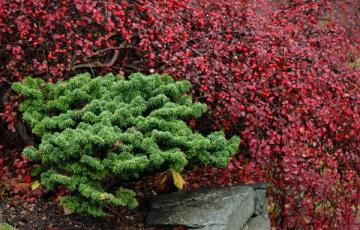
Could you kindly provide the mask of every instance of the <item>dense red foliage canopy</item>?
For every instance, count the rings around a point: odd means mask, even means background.
[[[356,228],[355,216],[360,204],[360,80],[359,69],[347,66],[360,56],[359,2],[355,0],[346,1],[314,0],[241,0],[183,0],[116,0],[100,1],[82,0],[54,1],[0,0],[0,82],[4,105],[4,118],[10,128],[15,132],[17,97],[11,94],[9,88],[10,83],[21,79],[28,74],[42,77],[51,81],[67,77],[76,72],[89,71],[97,74],[109,71],[125,74],[135,71],[169,73],[180,79],[185,78],[193,83],[192,93],[195,98],[208,104],[211,112],[201,121],[192,121],[193,125],[205,131],[222,127],[230,134],[239,134],[243,140],[240,154],[222,173],[221,182],[225,184],[235,181],[266,180],[274,184],[270,190],[271,214],[274,225],[282,229],[295,228]],[[21,131],[21,137],[28,137]]]

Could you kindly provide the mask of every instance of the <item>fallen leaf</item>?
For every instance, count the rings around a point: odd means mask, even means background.
[[[157,191],[164,191],[166,189],[167,185],[168,177],[169,177],[167,172],[162,172],[164,173],[161,173],[159,177],[154,181],[154,187],[155,187]]]
[[[36,180],[32,182],[31,185],[31,190],[35,190],[39,188],[40,187],[40,183],[39,180]]]
[[[180,190],[184,189],[185,183],[185,181],[181,175],[181,174],[174,170],[171,170],[173,178],[174,185]]]

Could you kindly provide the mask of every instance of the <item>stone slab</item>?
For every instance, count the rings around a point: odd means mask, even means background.
[[[152,202],[152,207],[147,219],[148,225],[163,226],[176,226],[181,225],[188,228],[206,230],[237,230],[243,227],[254,213],[255,193],[254,189],[250,186],[233,186],[233,187],[213,189],[205,189],[184,193],[179,192],[170,194],[161,195],[155,198]]]

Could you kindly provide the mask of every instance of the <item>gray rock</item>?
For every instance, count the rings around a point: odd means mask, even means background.
[[[270,230],[270,223],[269,219],[263,216],[257,216],[252,218],[248,221],[248,223],[241,229],[244,230]]]
[[[247,222],[254,212],[254,205],[255,193],[253,188],[248,186],[234,186],[234,187],[214,189],[209,189],[199,190],[187,193],[177,193],[160,195],[152,201],[152,208],[147,218],[147,223],[150,225],[163,226],[173,226],[182,225],[188,228],[206,230],[237,230],[242,228]]]
[[[255,191],[255,205],[254,216],[259,215],[266,217],[268,216],[267,207],[266,191],[269,186],[271,186],[271,184],[266,182],[258,182],[260,183],[250,184],[238,184],[244,186],[248,186],[252,187]]]
[[[268,216],[267,208],[266,191],[265,189],[256,189],[255,192],[255,207],[254,214],[256,215],[260,215],[266,217]]]

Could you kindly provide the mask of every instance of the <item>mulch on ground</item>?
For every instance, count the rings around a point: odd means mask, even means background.
[[[82,216],[77,214],[65,215],[63,209],[54,201],[51,202],[41,199],[31,203],[25,202],[2,201],[0,204],[0,222],[5,222],[13,226],[19,230],[39,230],[46,229],[50,230],[65,229],[84,229],[88,230],[107,229],[138,229],[151,230],[156,228],[145,226],[146,215],[149,210],[147,204],[142,204],[136,209],[119,208],[109,211],[109,215],[103,218],[97,218]]]

